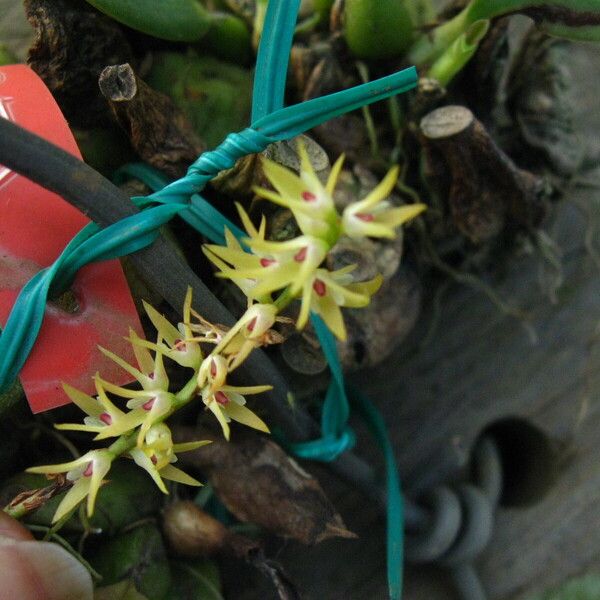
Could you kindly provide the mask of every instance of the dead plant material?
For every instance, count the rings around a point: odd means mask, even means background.
[[[18,519],[23,517],[31,513],[40,508],[53,498],[70,488],[74,483],[70,481],[62,474],[55,476],[52,484],[43,488],[25,491],[19,494],[4,507],[4,512]]]
[[[103,96],[108,102],[113,115],[129,136],[132,146],[142,159],[163,172],[175,178],[183,176],[189,166],[205,148],[203,144],[194,132],[190,123],[184,113],[177,108],[169,97],[152,89],[137,76],[130,64],[108,66],[101,72],[98,83]]]
[[[132,51],[125,36],[117,23],[92,8],[88,3],[74,0],[24,0],[26,16],[36,31],[36,38],[29,52],[28,61],[32,69],[40,76],[52,93],[65,116],[72,126],[83,128],[107,124],[110,118],[106,103],[99,92],[97,82],[99,74],[108,65],[133,61]]]
[[[313,545],[332,537],[355,538],[355,534],[349,531],[317,481],[305,471],[276,444],[268,438],[249,432],[236,432],[235,441],[230,443],[206,430],[181,427],[174,430],[176,437],[181,440],[197,439],[198,433],[214,442],[202,448],[202,452],[190,452],[181,456],[182,462],[198,469],[207,475],[219,498],[230,512],[241,521],[258,524],[270,532],[285,538],[291,538],[308,545]]]
[[[260,543],[240,535],[231,532],[220,522],[204,511],[192,502],[186,501],[178,501],[169,505],[163,514],[163,532],[171,547],[178,555],[192,558],[200,556],[210,557],[219,554],[232,555],[247,560],[261,548]]]
[[[546,214],[546,205],[550,195],[547,182],[536,175],[518,168],[506,154],[497,146],[484,127],[465,106],[447,106],[435,110],[422,119],[420,126],[422,142],[427,153],[442,156],[451,178],[448,201],[452,218],[457,228],[473,242],[479,243],[495,238],[508,222],[525,227],[536,227]]]
[[[163,514],[163,531],[172,550],[179,555],[192,558],[200,556],[232,556],[248,563],[265,575],[273,584],[280,600],[296,600],[300,597],[294,586],[278,563],[266,558],[260,542],[230,531],[221,523],[192,502],[186,501],[178,501],[169,505]]]

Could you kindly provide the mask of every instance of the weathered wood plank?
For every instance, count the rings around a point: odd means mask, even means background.
[[[405,481],[414,481],[427,458],[445,455],[450,446],[457,443],[468,450],[486,426],[504,417],[515,416],[528,420],[563,445],[556,457],[557,478],[547,496],[529,508],[500,508],[492,541],[478,565],[492,600],[524,599],[529,593],[544,589],[600,563],[600,435],[600,334],[600,272],[583,246],[588,221],[572,203],[561,205],[553,235],[564,252],[565,283],[554,306],[539,292],[537,262],[530,258],[516,259],[498,286],[503,295],[528,311],[538,339],[534,345],[522,324],[503,315],[482,295],[456,285],[444,299],[440,323],[431,344],[414,355],[414,348],[427,329],[427,312],[411,341],[377,369],[358,379],[378,402],[389,423]],[[383,523],[376,510],[358,495],[330,481],[329,488],[348,526],[361,536],[359,541],[332,542],[315,549],[287,548],[281,556],[310,598],[386,598]],[[600,168],[594,169],[600,155],[600,112],[597,105],[597,91],[590,85],[600,77],[600,51],[580,48],[573,50],[573,68],[578,72],[576,93],[579,97],[579,120],[591,163],[585,178],[600,183]],[[454,596],[443,575],[429,569],[408,571],[405,600],[447,600]],[[600,191],[589,187],[575,190],[569,197],[588,206],[600,202]]]

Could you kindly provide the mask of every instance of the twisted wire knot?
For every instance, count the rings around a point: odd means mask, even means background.
[[[201,155],[188,169],[188,175],[197,175],[210,178],[214,177],[222,171],[233,167],[238,160],[250,154],[256,154],[265,150],[275,140],[264,135],[251,127],[249,127],[240,132],[229,134],[221,144],[215,149]]]
[[[350,450],[355,446],[356,438],[354,431],[347,425],[339,434],[327,433],[320,438],[306,442],[291,443],[284,443],[286,449],[292,453],[297,457],[325,462],[329,462],[333,461],[346,451]]]
[[[494,440],[488,436],[481,439],[473,450],[473,481],[451,487],[446,485],[437,486],[423,496],[422,501],[429,514],[429,522],[421,531],[406,534],[406,556],[409,561],[419,564],[432,563],[451,569],[452,575],[462,597],[466,600],[480,600],[486,597],[480,582],[471,564],[487,546],[492,534],[495,511],[500,499],[503,482],[502,466],[499,450]]]
[[[223,171],[232,168],[239,159],[251,154],[256,154],[265,150],[267,146],[277,140],[264,135],[253,128],[249,127],[240,132],[229,134],[221,144],[213,150],[204,153],[189,167],[186,176],[170,184],[148,197],[148,201],[164,203],[188,203],[192,196],[201,192],[209,181]]]

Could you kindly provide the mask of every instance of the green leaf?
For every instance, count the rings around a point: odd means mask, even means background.
[[[600,41],[600,3],[595,0],[514,0],[473,0],[458,14],[435,29],[420,36],[408,53],[407,60],[418,65],[430,64],[447,50],[454,41],[466,31],[475,21],[492,19],[506,15],[521,14],[531,17],[535,22],[537,27],[548,34],[569,39],[587,41]]]
[[[170,600],[168,593],[171,583],[171,572],[160,532],[154,524],[146,524],[108,540],[101,544],[93,555],[89,557],[90,563],[103,576],[103,582],[110,584],[118,583],[125,579],[129,579],[133,581],[137,590],[151,600]]]
[[[555,0],[551,2],[540,0],[473,0],[467,9],[468,13],[468,21],[471,23],[479,19],[487,19],[509,14],[524,14],[533,18],[539,28],[552,35],[572,39],[590,41],[600,41],[600,3],[596,0]]]
[[[490,24],[490,20],[477,20],[463,34],[456,39],[444,54],[433,64],[428,73],[428,77],[438,80],[442,86],[447,86],[450,82],[464,67],[471,59],[477,50],[481,41],[488,32]]]
[[[171,52],[161,52],[154,55],[152,67],[146,79],[148,84],[171,97],[175,103],[189,118],[196,132],[210,148],[222,142],[226,135],[233,131],[240,131],[249,124],[251,107],[252,75],[250,71],[209,57],[201,57]]]
[[[211,23],[210,13],[196,0],[87,0],[92,6],[116,20],[132,28],[155,37],[172,41],[187,42],[199,41],[209,30]]]
[[[214,562],[206,560],[200,560],[196,561],[172,561],[171,566],[174,582],[169,592],[168,598],[171,600],[223,600],[221,583],[219,570]]]
[[[147,597],[139,593],[136,589],[132,580],[122,580],[124,581],[112,585],[99,588],[94,592],[94,600],[148,600]]]
[[[410,15],[402,0],[346,0],[344,11],[345,26],[344,31],[345,38],[349,48],[356,57],[367,59],[377,59],[392,58],[401,55],[411,41],[413,33],[413,27]]]

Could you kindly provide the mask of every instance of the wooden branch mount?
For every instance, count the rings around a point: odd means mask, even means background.
[[[527,171],[518,168],[508,156],[499,148],[483,125],[467,107],[454,105],[441,107],[427,114],[420,122],[420,137],[433,173],[441,178],[450,177],[450,186],[448,194],[448,205],[452,219],[458,229],[474,243],[484,242],[496,237],[506,226],[537,227],[544,217],[550,193],[549,186],[545,180]],[[447,172],[438,173],[441,163]]]

